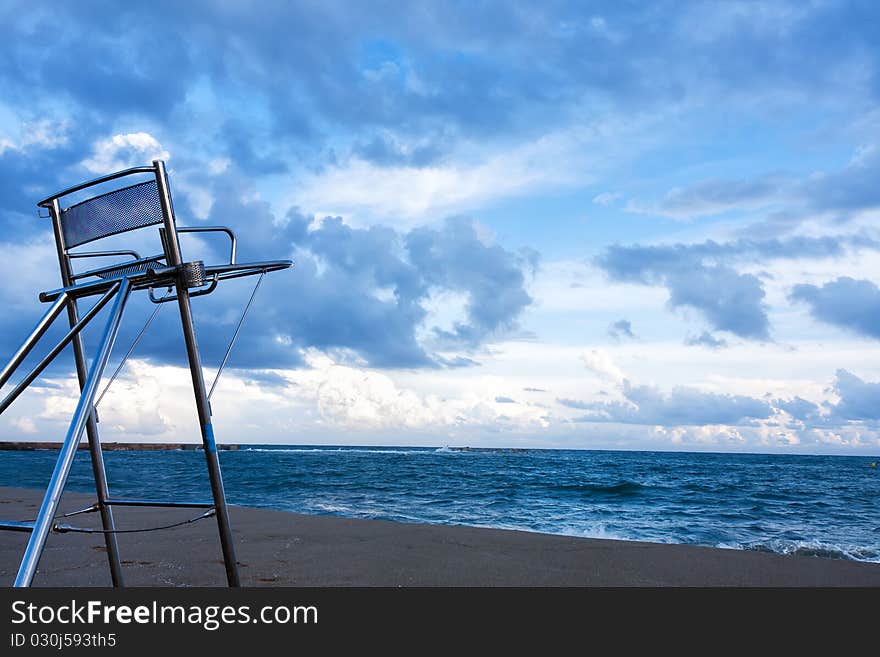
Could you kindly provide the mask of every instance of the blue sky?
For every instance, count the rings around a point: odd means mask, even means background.
[[[297,268],[268,277],[214,400],[219,439],[229,442],[462,445],[859,454],[880,450],[880,230],[880,44],[880,11],[873,2],[341,3],[152,2],[130,7],[101,2],[45,3],[0,1],[0,251],[0,271],[16,283],[1,291],[0,339],[10,353],[41,312],[35,291],[57,286],[48,223],[36,216],[35,201],[73,182],[163,156],[168,162],[180,224],[228,224],[239,233],[242,258],[292,257]],[[165,311],[101,407],[104,435],[114,440],[186,440],[196,435],[173,314]],[[52,440],[63,431],[75,384],[67,367],[59,367],[0,419],[3,436]],[[198,301],[195,308],[208,377],[216,366],[250,289],[242,280]],[[222,245],[192,238],[189,257],[223,258]],[[121,339],[124,346],[151,308],[139,299]]]

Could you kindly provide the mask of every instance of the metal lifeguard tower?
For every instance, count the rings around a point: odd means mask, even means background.
[[[81,393],[36,519],[32,522],[0,521],[0,529],[31,533],[14,585],[31,585],[49,532],[76,531],[57,522],[58,506],[84,430],[87,435],[98,501],[85,511],[99,511],[105,540],[113,586],[124,585],[112,508],[122,506],[189,507],[207,509],[200,517],[216,516],[229,587],[240,583],[219,461],[211,421],[211,410],[194,329],[190,298],[211,293],[222,280],[260,274],[257,286],[265,273],[291,267],[289,260],[236,263],[236,236],[226,227],[177,227],[164,161],[156,160],[151,165],[126,169],[66,189],[38,203],[51,217],[63,287],[39,294],[40,301],[52,304],[0,374],[0,386],[4,385],[61,313],[66,309],[70,328],[64,337],[0,402],[0,414],[26,389],[68,344],[72,344]],[[130,293],[145,290],[156,305],[177,300],[212,493],[213,502],[160,501],[113,498],[109,492],[97,423],[96,394],[111,353]],[[181,233],[214,231],[227,235],[231,243],[229,262],[209,265],[183,259],[178,237]],[[83,251],[78,247],[109,237],[158,225],[161,253],[143,258],[134,250]],[[108,303],[111,308],[93,360],[88,367],[80,332]],[[129,184],[92,196],[63,209],[61,199],[101,190],[122,179]],[[74,271],[73,260],[118,258],[113,264]],[[80,316],[78,302],[88,297],[98,297],[93,306]],[[218,372],[218,378],[241,326],[240,321]],[[167,289],[165,296],[156,296],[155,290]]]

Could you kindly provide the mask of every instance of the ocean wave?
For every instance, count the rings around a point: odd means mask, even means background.
[[[359,513],[354,509],[346,505],[342,505],[327,503],[314,503],[315,508],[328,513],[353,514],[357,515]]]
[[[785,555],[817,557],[876,563],[880,563],[880,547],[876,549],[861,547],[843,546],[815,540],[800,541],[772,539],[768,541],[757,541],[743,544],[723,545],[717,545],[721,547],[766,552]]]
[[[586,528],[570,526],[568,527],[562,527],[552,532],[546,532],[561,535],[582,538],[588,538],[623,541],[631,541],[636,540],[631,537],[609,529],[603,524],[597,524]]]
[[[239,450],[242,452],[258,452],[273,453],[277,454],[282,453],[314,453],[337,454],[373,454],[406,455],[433,454],[433,451],[424,449],[418,450],[384,449],[350,448],[247,448]]]
[[[630,481],[623,481],[618,483],[608,484],[596,484],[592,483],[570,484],[554,484],[550,487],[555,490],[592,493],[603,495],[619,496],[624,497],[637,495],[654,487]]]

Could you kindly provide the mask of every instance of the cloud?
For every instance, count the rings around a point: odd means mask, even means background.
[[[362,430],[366,428],[396,428],[419,429],[429,427],[465,428],[470,426],[510,430],[543,428],[547,426],[546,410],[533,405],[498,401],[494,396],[480,395],[463,398],[442,398],[433,394],[421,394],[396,382],[384,373],[340,364],[312,350],[306,356],[310,367],[290,374],[291,381],[297,384],[295,389],[289,390],[286,395],[315,406],[322,419],[334,426],[345,427],[351,430]]]
[[[838,402],[830,405],[831,417],[840,421],[848,422],[853,421],[868,421],[872,422],[880,420],[880,382],[867,382],[847,370],[841,369],[837,371],[833,389],[839,398]]]
[[[169,154],[153,136],[145,132],[118,134],[95,143],[90,157],[84,160],[81,164],[89,171],[96,174],[105,174],[131,167],[148,163],[155,159],[168,160]]]
[[[609,246],[594,261],[614,281],[666,287],[669,294],[667,305],[671,308],[690,308],[699,312],[714,330],[726,331],[746,339],[767,341],[770,335],[763,283],[755,274],[738,272],[732,265],[738,261],[757,262],[773,259],[815,258],[840,255],[848,249],[878,248],[877,241],[863,234],[834,237],[795,237],[783,240],[777,239],[756,240],[742,239],[721,243],[710,240],[701,243],[648,246]]]
[[[728,331],[743,338],[762,340],[769,340],[769,322],[764,301],[765,294],[762,283],[754,274],[740,273],[726,265],[710,265],[684,260],[680,262],[669,262],[661,268],[655,268],[650,265],[645,268],[645,282],[663,285],[669,292],[668,304],[670,308],[688,307],[700,312],[714,330]],[[630,255],[638,257],[638,253],[634,251]]]
[[[9,423],[23,433],[30,435],[34,435],[38,433],[37,427],[32,418],[25,417],[23,418],[15,418]]]
[[[767,212],[774,210],[790,226],[817,213],[833,212],[838,220],[848,221],[861,211],[880,207],[880,194],[875,183],[880,173],[880,147],[871,141],[860,146],[851,160],[838,170],[813,172],[805,176],[798,177],[791,173],[760,174],[750,178],[738,179],[707,179],[686,187],[674,187],[657,203],[646,203],[632,200],[627,203],[627,211],[643,214],[654,214],[681,220],[689,220],[732,212],[740,212],[760,210]],[[775,221],[772,213],[765,221]]]
[[[811,206],[817,210],[831,210],[837,212],[841,218],[847,219],[860,210],[880,207],[880,192],[876,183],[880,175],[880,147],[874,142],[862,146],[846,167],[841,170],[829,173],[817,173],[804,182],[804,192]]]
[[[274,368],[301,365],[301,350],[316,348],[378,368],[474,365],[468,354],[486,342],[516,329],[519,316],[533,301],[525,290],[526,274],[533,265],[530,259],[486,241],[473,220],[453,217],[433,227],[421,227],[404,232],[385,227],[353,228],[335,216],[317,220],[292,209],[280,224],[263,201],[243,196],[243,189],[218,182],[212,191],[216,198],[207,222],[229,226],[239,216],[250,216],[250,229],[240,238],[240,261],[292,256],[296,263],[295,269],[267,276],[230,364],[239,367]],[[220,290],[196,304],[196,318],[207,327],[199,332],[207,363],[221,356],[246,293],[245,285]],[[444,293],[459,295],[463,305],[448,327],[433,326],[427,308],[433,296]],[[170,344],[144,339],[145,353],[160,358],[179,357]],[[175,322],[172,312],[164,321]]]
[[[818,420],[820,410],[818,405],[799,396],[789,399],[780,399],[774,400],[773,404],[796,419],[805,422],[812,422]]]
[[[880,340],[880,289],[872,282],[865,280],[858,280],[848,277],[840,277],[835,280],[826,283],[820,287],[809,284],[800,284],[793,287],[790,296],[792,300],[807,303],[813,317],[820,321],[843,328],[864,336]]]
[[[344,216],[420,223],[446,215],[469,211],[491,202],[525,196],[538,190],[580,185],[590,180],[591,172],[608,163],[594,156],[599,144],[614,136],[632,135],[643,128],[639,121],[617,121],[608,119],[585,127],[566,127],[550,130],[535,136],[524,136],[515,142],[495,145],[460,143],[456,158],[440,159],[433,148],[415,143],[408,146],[386,141],[357,145],[352,156],[334,161],[316,171],[303,175],[293,193],[285,201],[326,214],[340,214]]]
[[[561,398],[557,398],[556,402],[565,407],[570,408],[581,410],[587,410],[593,408],[593,404],[579,400],[573,399]]]
[[[624,380],[620,389],[626,401],[592,402],[579,402],[572,400],[561,400],[566,406],[591,411],[575,420],[581,422],[614,422],[619,423],[670,426],[711,425],[730,425],[751,424],[756,420],[766,420],[772,415],[773,409],[767,402],[746,396],[703,392],[683,386],[675,387],[667,394],[652,386],[631,384],[628,380]]]
[[[351,153],[359,159],[382,166],[393,166],[424,167],[435,163],[442,155],[441,146],[435,141],[411,142],[404,142],[392,134],[374,135],[369,141],[355,143]]]
[[[680,271],[667,275],[666,280],[670,294],[668,302],[671,308],[689,307],[700,311],[714,329],[727,331],[745,338],[764,340],[769,339],[769,323],[764,302],[765,294],[760,280],[752,274],[741,274],[726,266],[707,266],[696,269],[687,275]]]
[[[692,346],[702,346],[711,349],[719,349],[727,346],[727,342],[722,338],[717,338],[707,331],[703,331],[699,336],[690,336],[685,339],[685,344]]]
[[[588,370],[590,370],[604,379],[617,382],[624,380],[625,376],[607,352],[601,349],[594,349],[581,355],[581,359]]]
[[[752,210],[770,205],[784,199],[788,182],[778,176],[768,176],[750,180],[707,180],[686,188],[675,188],[668,192],[660,203],[654,206],[643,207],[633,201],[627,206],[628,210],[636,212],[658,214],[678,219],[691,219],[720,214],[733,210]]]
[[[793,237],[785,239],[740,239],[723,242],[712,240],[687,244],[681,243],[645,246],[636,244],[631,246],[611,245],[596,259],[596,264],[616,281],[649,284],[669,271],[684,270],[693,265],[717,264],[724,262],[758,262],[768,259],[791,259],[833,257],[843,255],[848,249],[880,249],[880,242],[864,234],[816,237]]]
[[[13,150],[21,153],[35,148],[52,150],[66,144],[68,140],[67,134],[69,127],[66,121],[55,121],[45,118],[29,122],[23,122],[18,130],[18,134],[14,138],[0,134],[0,155],[7,150]]]
[[[608,333],[612,338],[619,339],[622,337],[633,339],[636,337],[632,330],[631,322],[624,319],[613,322],[608,329]]]
[[[32,292],[55,285],[48,222],[35,219],[34,200],[97,173],[170,153],[176,206],[182,221],[228,224],[239,232],[241,260],[293,256],[297,269],[267,277],[229,368],[313,367],[307,354],[315,348],[336,359],[340,384],[326,383],[316,423],[344,417],[349,428],[376,414],[419,413],[431,406],[425,394],[409,404],[405,386],[365,377],[364,368],[434,368],[451,377],[438,399],[500,359],[494,342],[521,330],[534,330],[541,340],[596,339],[620,316],[659,336],[668,331],[642,300],[698,316],[693,340],[709,347],[726,339],[767,340],[772,333],[768,316],[780,288],[757,273],[764,259],[838,257],[868,242],[809,238],[631,247],[604,262],[609,279],[645,286],[635,298],[608,284],[592,299],[585,288],[557,291],[528,285],[532,263],[515,246],[533,241],[553,253],[564,231],[571,244],[601,245],[625,228],[629,240],[661,239],[667,222],[615,221],[627,199],[660,185],[680,187],[656,200],[657,212],[681,218],[784,207],[790,213],[823,212],[823,231],[877,203],[876,131],[864,122],[880,96],[875,7],[830,3],[678,3],[665,0],[653,8],[618,2],[589,7],[531,2],[510,9],[497,2],[446,4],[273,3],[256,12],[246,3],[156,0],[107,11],[105,3],[0,3],[0,89],[0,231],[9,238],[7,270],[16,285],[2,292],[4,344],[20,339],[40,311]],[[217,365],[254,279],[231,282],[193,303],[206,366]],[[180,362],[179,325],[170,304],[137,352],[153,366]],[[453,412],[502,424],[527,403],[501,404],[493,400],[516,389],[501,385]],[[539,363],[517,382],[571,398],[578,395],[558,378],[565,368],[579,369],[570,356],[562,365]],[[241,387],[289,391],[281,374],[240,373]],[[626,373],[599,352],[583,359],[603,379],[620,384]],[[816,162],[832,162],[853,139],[864,145],[848,165],[809,175]],[[184,252],[219,259],[225,254],[207,238],[188,236]],[[669,343],[695,359],[665,376],[681,382],[700,368],[701,352]],[[814,382],[795,389],[828,416]],[[478,217],[499,233],[496,242],[471,219],[444,219],[454,213]],[[650,356],[625,361],[634,372],[654,371]],[[752,345],[736,345],[745,355],[744,369],[761,359]],[[591,200],[602,222],[576,221]],[[459,426],[438,401],[439,427]],[[133,412],[119,421],[149,424],[156,418]],[[785,402],[795,415],[813,412],[795,399]],[[828,361],[810,359],[804,381]],[[452,371],[481,361],[481,371]],[[837,314],[863,334],[864,324]],[[147,311],[133,301],[131,315]],[[133,336],[126,325],[120,346]],[[761,345],[761,355],[782,346]]]
[[[406,231],[379,226],[355,229],[338,218],[316,219],[293,210],[279,220],[249,186],[241,183],[236,170],[225,170],[203,180],[211,200],[206,223],[239,229],[239,261],[293,257],[296,268],[267,276],[231,358],[229,367],[262,368],[302,366],[302,350],[314,347],[337,354],[340,359],[382,368],[454,367],[474,365],[473,352],[490,340],[499,339],[517,328],[520,316],[533,301],[524,288],[536,261],[534,252],[515,253],[497,244],[471,219],[460,217]],[[254,279],[224,284],[214,293],[193,303],[205,365],[214,365],[221,359]],[[50,251],[8,245],[19,286],[1,293],[5,304],[24,294],[30,307],[35,291],[58,285],[49,267]],[[162,363],[181,363],[178,319],[166,308],[138,347],[137,355]],[[220,263],[226,256],[224,242],[200,236],[181,237],[186,257]],[[433,297],[449,292],[462,298],[461,306],[441,327],[427,311]],[[158,143],[147,135],[129,136],[101,145],[101,157],[118,157],[130,147],[155,148]],[[28,312],[7,314],[1,323],[2,333],[14,342],[29,332],[35,319]],[[175,205],[182,224],[193,214],[187,194],[176,194]],[[130,342],[138,327],[125,322],[119,344]],[[153,236],[147,252],[159,250]],[[94,346],[94,336],[86,334],[87,347]],[[38,243],[52,239],[44,233]],[[240,229],[246,216],[246,231]]]
[[[536,254],[532,252],[524,256],[517,256],[497,245],[486,245],[480,238],[474,222],[460,217],[446,220],[441,230],[424,227],[413,229],[404,238],[405,247],[410,261],[426,285],[464,292],[468,298],[466,308],[467,322],[456,322],[452,331],[436,330],[436,334],[444,339],[469,346],[476,346],[495,331],[512,329],[517,316],[532,300],[525,290],[525,271],[534,267]]]
[[[591,199],[595,204],[607,207],[611,205],[622,198],[622,194],[615,192],[602,192]]]

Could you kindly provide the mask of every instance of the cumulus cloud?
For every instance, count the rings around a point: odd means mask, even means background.
[[[764,420],[770,417],[773,411],[771,405],[764,401],[746,396],[703,392],[695,389],[681,386],[673,388],[668,394],[655,387],[646,385],[634,385],[624,379],[620,389],[625,401],[591,402],[577,402],[573,400],[564,400],[566,406],[591,411],[575,421],[584,422],[608,422],[668,426],[709,425],[730,425],[749,424],[756,420]]]
[[[411,389],[401,386],[384,373],[341,364],[312,349],[306,356],[310,367],[291,374],[290,380],[298,386],[289,393],[300,400],[314,400],[321,417],[334,425],[359,429],[370,428],[400,428],[419,429],[429,427],[466,427],[471,426],[513,429],[543,428],[548,425],[546,410],[535,405],[500,401],[508,398],[486,395],[452,398],[444,398],[431,394],[421,394]]]
[[[305,355],[314,347],[336,358],[332,379],[317,396],[321,420],[353,427],[393,412],[435,418],[426,395],[409,396],[404,386],[363,375],[362,368],[447,367],[483,361],[484,347],[516,330],[532,301],[527,283],[532,262],[507,242],[494,243],[468,218],[410,228],[455,212],[473,214],[494,204],[489,219],[503,225],[498,202],[527,192],[545,198],[561,187],[576,187],[578,202],[591,199],[612,215],[650,179],[673,148],[688,167],[681,132],[705,129],[693,139],[719,134],[703,114],[723,105],[731,116],[759,116],[758,130],[793,106],[811,108],[810,122],[834,105],[834,138],[853,127],[853,114],[878,103],[875,10],[828,3],[758,5],[666,2],[651,11],[617,2],[601,8],[536,4],[501,12],[497,3],[466,3],[453,9],[430,3],[393,7],[284,3],[254,13],[246,4],[156,0],[109,13],[101,3],[60,4],[49,12],[15,1],[0,7],[4,56],[0,62],[0,230],[28,247],[7,249],[18,285],[0,299],[7,308],[0,330],[15,340],[31,327],[24,292],[46,287],[35,245],[51,243],[47,222],[33,220],[35,200],[84,177],[173,153],[175,198],[180,217],[230,225],[240,232],[240,258],[294,257],[299,268],[268,277],[229,367],[317,367]],[[751,240],[608,250],[601,264],[611,279],[667,289],[669,308],[694,310],[708,326],[692,341],[711,347],[724,340],[710,330],[765,341],[771,334],[762,279],[740,267],[762,259],[837,256],[868,241],[802,238],[781,241]],[[791,210],[824,210],[842,220],[877,203],[877,149],[867,142],[851,163],[837,171],[704,180],[672,191],[657,204],[660,214],[690,218],[791,203]],[[232,282],[194,304],[206,365],[216,364],[234,327],[247,282]],[[179,327],[167,309],[138,351],[154,365],[179,361]],[[499,387],[472,404],[448,405],[463,416],[503,424],[527,404],[499,402],[507,388]],[[800,289],[798,301],[824,308],[830,320],[870,335],[869,320],[839,311],[826,294],[846,295],[827,286]],[[793,418],[831,417],[831,405],[795,398],[775,405]],[[621,385],[625,375],[608,356],[592,352],[583,361],[602,378]],[[860,386],[843,375],[834,385],[855,416]],[[281,374],[251,374],[250,385],[288,390]],[[720,419],[730,400],[709,399],[705,418]],[[711,432],[670,429],[663,436],[708,440]],[[631,172],[632,188],[600,177],[610,170]],[[153,424],[157,419],[135,409],[118,423]],[[701,163],[706,171],[722,154],[725,165],[743,154],[718,150]],[[596,324],[600,333],[610,321],[631,311],[617,307]],[[224,255],[197,236],[188,242],[218,258]],[[438,405],[436,426],[459,426]],[[828,26],[846,26],[847,39],[831,38]],[[535,385],[566,389],[532,371]],[[671,406],[683,393],[656,391]],[[442,323],[432,309],[450,298]],[[747,431],[734,428],[724,434],[737,441]],[[165,36],[162,48],[154,48],[157,32]],[[773,167],[775,150],[761,151]],[[632,327],[611,328],[625,338]],[[803,114],[788,124],[806,126]],[[51,32],[51,43],[34,37]]]
[[[230,225],[243,215],[252,219],[248,230],[240,239],[239,260],[293,257],[296,268],[266,278],[245,329],[238,341],[231,365],[237,367],[275,368],[302,365],[301,350],[313,347],[375,367],[431,367],[474,364],[467,355],[489,340],[501,337],[517,327],[519,317],[532,301],[525,289],[527,275],[533,266],[530,256],[512,252],[488,240],[474,221],[462,217],[449,219],[436,226],[416,228],[405,232],[382,226],[356,229],[337,217],[317,218],[292,210],[279,223],[263,200],[246,197],[245,190],[219,182],[211,189],[215,197],[208,220],[211,224]],[[237,319],[236,310],[247,293],[245,282],[238,286],[228,285],[194,304],[206,364],[220,357]],[[180,358],[179,349],[158,337],[175,331],[173,313],[163,314],[157,320],[156,336],[145,337],[141,353],[163,361]],[[463,304],[450,325],[433,325],[427,309],[433,296],[447,292],[460,296]],[[222,244],[218,243],[213,257],[223,258]]]
[[[120,134],[98,141],[94,145],[91,156],[83,161],[82,165],[91,172],[97,174],[104,174],[134,166],[148,163],[155,159],[169,159],[169,154],[153,136],[145,132]]]
[[[820,407],[816,404],[799,396],[796,396],[790,399],[778,399],[773,402],[776,407],[782,410],[798,420],[804,422],[811,422],[819,420]]]
[[[880,290],[873,282],[866,280],[858,280],[848,277],[840,277],[821,286],[806,284],[800,284],[793,287],[790,296],[792,300],[802,302],[807,304],[813,317],[820,321],[852,331],[870,338],[880,339]]]
[[[726,331],[746,339],[770,340],[770,329],[763,284],[756,275],[739,271],[733,267],[735,263],[769,259],[790,259],[839,255],[848,249],[879,248],[875,239],[862,235],[834,237],[795,237],[783,240],[777,239],[756,240],[742,239],[721,243],[710,240],[701,243],[648,246],[610,246],[594,262],[614,281],[666,287],[669,294],[668,305],[672,308],[690,308],[699,312],[714,330]]]
[[[837,371],[833,389],[839,398],[838,402],[829,405],[832,418],[843,422],[856,421],[875,421],[880,420],[880,382],[867,382],[847,370],[841,369]]]
[[[764,340],[769,339],[769,324],[764,301],[765,293],[761,282],[754,274],[740,273],[727,265],[703,263],[684,248],[642,247],[610,247],[597,263],[615,280],[665,286],[669,292],[668,305],[672,308],[688,307],[699,311],[715,330],[725,330],[745,338]]]
[[[876,426],[880,418],[880,382],[867,381],[845,369],[838,369],[830,388],[835,398],[816,403],[798,396],[788,399],[776,399],[772,402],[774,406],[787,413],[806,427],[819,430],[826,429],[839,430],[855,426]]]

